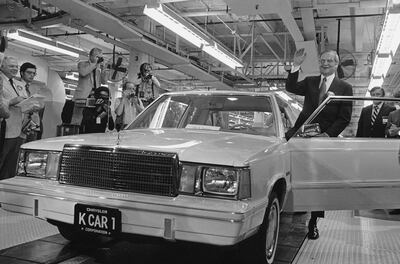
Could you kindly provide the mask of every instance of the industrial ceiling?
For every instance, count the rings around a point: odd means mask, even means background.
[[[326,49],[338,50],[341,58],[355,62],[345,69],[345,77],[363,93],[368,85],[376,47],[382,26],[387,0],[381,0],[291,0],[138,0],[134,1],[122,0],[50,0],[44,1],[0,0],[0,24],[2,29],[24,28],[83,49],[87,51],[96,46],[102,48],[108,59],[112,58],[114,44],[116,53],[127,61],[133,58],[132,53],[149,55],[154,61],[156,75],[162,80],[163,86],[170,90],[215,88],[222,89],[269,89],[276,86],[280,89],[286,76],[285,66],[289,65],[297,47],[305,47],[309,50],[310,64],[303,69],[304,74],[310,74],[317,71],[317,54]],[[231,69],[148,17],[143,12],[145,5],[152,6],[158,4],[162,4],[174,11],[195,27],[244,63],[244,67]],[[10,41],[10,47],[17,49],[24,49],[47,60],[51,69],[61,72],[76,71],[77,59],[59,55],[43,50]],[[397,53],[383,85],[390,92],[398,87],[400,77],[398,67],[398,54]]]

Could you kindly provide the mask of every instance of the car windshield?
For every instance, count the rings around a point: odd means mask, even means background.
[[[165,94],[150,106],[143,111],[138,117],[127,129],[148,128],[174,128],[203,129],[268,136],[276,136],[276,119],[271,102],[271,97],[267,95],[240,95],[218,94],[208,94]]]

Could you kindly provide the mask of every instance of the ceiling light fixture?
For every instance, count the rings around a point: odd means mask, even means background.
[[[370,82],[368,87],[368,91],[369,90],[376,86],[381,86],[388,71],[392,62],[393,56],[396,52],[400,43],[400,35],[397,31],[400,25],[400,9],[397,7],[389,6],[386,11],[381,33],[377,47],[374,62],[372,69]],[[392,3],[393,6],[396,3]]]
[[[234,57],[227,54],[227,52],[224,52],[222,47],[221,47],[216,43],[213,44],[215,45],[203,45],[202,50],[210,55],[223,63],[229,67],[233,69],[235,69],[239,67],[243,67],[243,64],[238,60]]]
[[[143,13],[189,42],[215,58],[223,63],[234,70],[238,67],[244,67],[240,60],[212,40],[205,34],[199,29],[194,26],[172,10],[162,4],[158,4],[158,5],[154,7],[150,7],[147,5],[145,5]]]
[[[81,53],[85,53],[85,51],[83,50],[69,45],[58,41],[55,41],[49,38],[23,30],[17,29],[19,30],[10,30],[7,35],[8,38],[13,39],[32,45],[45,49],[47,49],[59,53],[67,55],[78,58]]]
[[[156,7],[149,7],[145,5],[143,13],[154,20],[170,30],[199,48],[203,45],[207,43],[206,36],[203,34],[196,28],[169,8],[160,4]]]
[[[384,54],[379,53],[377,54],[376,54],[372,70],[372,75],[377,78],[378,77],[385,78],[388,70],[392,62],[392,55],[387,53],[382,53]]]

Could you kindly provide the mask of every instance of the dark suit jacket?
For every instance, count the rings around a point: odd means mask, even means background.
[[[389,113],[395,110],[395,108],[387,104],[383,103],[383,104],[376,118],[373,126],[371,126],[371,120],[372,110],[373,104],[363,108],[358,122],[358,126],[356,136],[359,137],[378,137],[385,138],[385,132],[386,122],[384,124],[382,117],[386,117],[386,121]]]
[[[388,132],[388,131],[392,124],[396,125],[396,126],[400,127],[400,108],[399,110],[391,111],[393,112],[389,113],[388,120],[385,131],[387,136],[390,137],[392,137],[399,138],[400,136],[396,135],[397,136],[390,136]],[[399,160],[400,158],[400,151],[399,153]]]
[[[321,76],[315,76],[307,77],[303,80],[297,83],[298,77],[298,71],[294,73],[289,73],[286,83],[286,90],[297,95],[304,96],[304,103],[303,108],[297,120],[293,129],[291,129],[293,134],[299,129],[304,122],[313,112],[319,106],[319,94],[320,92],[319,87]],[[326,133],[331,137],[336,137],[344,130],[351,120],[352,108],[352,102],[333,102],[328,104],[320,114],[316,118],[315,122],[319,123],[321,129],[321,133]],[[335,76],[335,77],[330,86],[328,91],[332,92],[336,95],[352,96],[353,94],[351,85]]]

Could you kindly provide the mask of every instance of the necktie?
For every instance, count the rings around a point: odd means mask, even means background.
[[[96,79],[96,69],[94,69],[93,72],[93,83],[94,87],[92,88],[96,89],[97,88]]]
[[[379,106],[378,105],[374,105],[373,110],[371,117],[371,126],[373,126],[375,121],[378,114],[378,110]]]
[[[9,81],[17,96],[20,96],[14,85],[13,79],[11,78],[10,77]]]
[[[31,94],[29,90],[29,86],[28,82],[25,86],[26,91],[28,98]]]
[[[327,81],[326,77],[324,77],[320,86],[319,101],[319,105],[324,99],[325,95],[327,91],[326,81]]]

